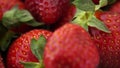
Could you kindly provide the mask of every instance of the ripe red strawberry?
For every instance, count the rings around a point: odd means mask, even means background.
[[[3,61],[3,59],[1,55],[0,56],[0,68],[5,68]]]
[[[119,60],[120,54],[119,55],[120,51],[120,15],[119,13],[109,12],[104,12],[104,13],[102,12],[101,16],[99,13],[99,19],[104,22],[104,24],[108,27],[111,32],[112,33],[106,33],[95,28],[90,28],[90,33],[94,41],[98,48],[98,50],[100,54],[100,60],[101,58],[100,63],[100,68],[120,68],[120,58]]]
[[[120,14],[120,8],[119,10],[120,6],[120,0],[118,0],[113,4],[111,5],[110,10],[111,11],[115,12],[119,12]]]
[[[49,38],[47,43],[46,44],[45,50],[44,53],[44,62],[45,68],[96,68],[98,64],[99,60],[98,52],[95,45],[94,44],[90,37],[90,36],[84,29],[77,25],[68,23],[64,25],[55,31],[51,37]]]
[[[19,0],[0,0],[0,4],[2,7],[2,9],[3,13],[9,10],[15,6],[18,5],[20,9],[21,9],[25,8],[24,4]]]
[[[77,10],[75,5],[71,4],[68,10],[67,11],[67,12],[62,19],[61,22],[71,22],[76,12],[76,10]]]
[[[55,30],[65,24],[72,21],[73,18],[76,12],[76,6],[72,4],[71,4],[69,8],[64,16],[61,20],[60,22],[59,20],[59,22],[52,25],[53,26],[55,26],[51,29]]]
[[[70,2],[70,0],[26,0],[25,3],[26,3],[26,7],[31,13],[35,18],[36,19],[39,21],[41,21],[47,24],[52,24],[60,20],[64,14],[65,14],[67,9],[68,9]]]
[[[1,7],[0,12],[1,10],[3,14],[7,11],[18,5],[19,9],[24,9],[25,7],[25,5],[19,0],[0,0],[0,5]]]
[[[38,62],[38,60],[33,54],[30,49],[30,42],[32,38],[38,39],[40,35],[46,36],[45,37],[47,40],[51,35],[52,33],[50,31],[39,29],[35,29],[31,31],[24,34],[14,41],[10,47],[7,55],[7,62],[6,60],[7,64],[7,68],[23,68],[23,65],[19,63],[22,61],[27,62]]]

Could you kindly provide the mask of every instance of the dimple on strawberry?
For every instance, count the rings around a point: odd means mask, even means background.
[[[6,62],[7,68],[24,68],[22,64],[22,62],[34,62],[32,63],[40,61],[35,57],[37,56],[34,56],[32,52],[30,47],[31,45],[31,40],[34,39],[36,40],[40,38],[38,37],[44,36],[46,40],[51,36],[52,32],[48,31],[49,30],[39,29],[33,29],[35,30],[31,30],[31,31],[24,34],[18,38],[14,41],[13,42],[10,47],[7,54]],[[37,42],[34,42],[36,43],[32,46],[37,47],[39,42],[41,44],[42,43],[44,43],[39,41],[38,40],[38,44]]]
[[[51,37],[49,38],[47,43],[46,44],[44,54],[44,62],[45,68],[96,68],[99,62],[99,55],[97,49],[95,45],[90,37],[89,33],[86,30],[79,26],[74,24],[68,23],[64,25],[56,30],[55,31]]]

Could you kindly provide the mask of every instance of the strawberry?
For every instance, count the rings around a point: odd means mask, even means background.
[[[9,10],[15,6],[18,5],[20,9],[21,9],[25,8],[24,4],[19,0],[0,0],[0,5],[1,3],[3,13]]]
[[[30,47],[30,43],[32,38],[38,39],[40,35],[46,36],[45,37],[47,40],[51,35],[52,33],[49,31],[41,29],[33,29],[35,30],[31,30],[31,31],[24,34],[14,41],[10,47],[8,51],[7,58],[7,62],[6,60],[7,64],[7,68],[23,68],[23,65],[19,63],[22,61],[23,62],[38,62],[38,60],[33,54],[31,51]]]
[[[120,48],[119,50],[120,46],[120,41],[119,43],[120,39],[120,22],[119,17],[120,19],[120,15],[119,13],[109,12],[101,12],[103,13],[99,14],[99,18],[97,19],[99,19],[104,22],[104,23],[108,28],[111,32],[112,33],[107,33],[99,30],[95,28],[90,27],[89,31],[94,41],[97,46],[98,50],[100,54],[100,60],[101,58],[100,63],[100,68],[120,68],[120,61],[119,56],[120,58],[119,52],[120,54]]]
[[[73,18],[76,12],[76,6],[72,4],[71,4],[68,10],[67,11],[67,12],[62,19],[61,22],[68,22],[72,21]]]
[[[49,38],[44,51],[44,62],[45,68],[96,68],[99,62],[99,57],[98,52],[96,48],[96,47],[91,39],[89,34],[81,27],[77,25],[68,23],[64,25],[55,31],[51,37]]]
[[[39,0],[27,0],[25,1],[26,7],[31,13],[35,18],[36,20],[44,22],[46,24],[52,24],[58,21],[63,17],[66,12],[67,8],[68,9],[70,2],[70,0],[41,0],[43,1]]]
[[[3,17],[3,14],[5,14],[5,12],[7,12],[7,11],[12,10],[13,7],[15,6],[18,5],[19,9],[25,9],[25,7],[24,4],[20,0],[0,0],[0,4],[1,4],[1,10],[3,11],[0,13],[0,18]],[[21,25],[18,27],[19,26],[16,27],[11,29],[9,29],[17,33],[23,33],[30,30],[32,27],[29,26],[24,24],[23,25]],[[1,14],[2,12],[3,14]],[[6,14],[7,16],[8,14]],[[11,16],[13,16],[11,15]],[[11,18],[12,18],[12,17]],[[10,19],[10,18],[9,18]],[[3,23],[4,23],[4,22]]]
[[[3,13],[3,14],[7,11],[8,11],[13,8],[13,7],[18,5],[19,9],[24,9],[25,7],[25,5],[19,0],[0,0],[0,5],[1,3],[0,7],[1,5],[1,9]]]
[[[65,24],[72,21],[73,18],[76,12],[76,6],[72,4],[71,4],[69,8],[64,16],[61,20],[60,22],[59,20],[59,22],[52,25],[53,26],[55,26],[51,29],[55,30]]]
[[[0,20],[2,20],[3,13],[0,5]]]
[[[109,9],[110,11],[115,12],[119,12],[120,14],[120,8],[119,10],[120,6],[120,1],[118,0],[113,4],[112,4],[110,8]]]
[[[5,68],[3,61],[3,59],[1,55],[0,56],[0,68]]]

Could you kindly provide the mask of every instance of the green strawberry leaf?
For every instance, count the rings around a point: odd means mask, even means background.
[[[95,6],[95,10],[99,10],[100,8],[105,6],[108,5],[108,0],[99,0],[99,4]]]
[[[93,0],[74,0],[73,2],[74,6],[75,4],[77,8],[84,11],[95,11],[95,4],[91,1]]]
[[[18,25],[19,23],[17,22],[19,22],[16,18],[14,12],[15,14],[18,9],[19,8],[17,8],[13,8],[13,9],[4,13],[2,20],[3,25],[7,27],[8,28],[13,27],[13,25]]]
[[[110,33],[109,29],[105,26],[105,24],[94,16],[94,12],[89,12],[91,11],[88,12],[77,9],[76,15],[74,17],[72,21],[72,23],[74,23],[78,25],[79,25],[85,29],[86,29],[87,32],[88,30],[88,28],[89,26],[94,27],[100,30],[105,32]]]
[[[94,27],[100,30],[105,32],[110,33],[109,28],[108,30],[107,26],[105,26],[103,22],[98,19],[94,16],[92,16],[90,20],[89,19],[87,24],[92,27]]]
[[[24,66],[24,68],[38,68],[39,67],[39,63],[31,62],[21,62]]]
[[[28,13],[30,12],[26,10],[22,10],[18,11],[18,9],[15,13],[15,17],[20,21],[18,22],[26,22],[34,19],[30,13]]]
[[[39,60],[43,59],[43,55],[45,44],[46,44],[46,40],[44,36],[42,35],[41,35],[38,40],[37,40],[33,38],[31,41],[31,48],[32,52]]]
[[[24,68],[44,68],[44,65],[42,59],[43,61],[43,55],[44,49],[46,42],[46,40],[44,36],[42,35],[41,35],[38,40],[37,40],[33,38],[31,41],[31,46],[30,47],[33,54],[38,58],[39,62],[40,63],[34,62],[19,62],[22,63],[24,66]]]
[[[35,21],[37,20],[29,20],[31,21],[27,21],[26,24],[34,27],[41,26],[45,25],[45,24],[41,22],[42,23]]]
[[[0,50],[5,51],[6,51],[9,46],[10,42],[11,44],[12,39],[15,34],[15,33],[12,32],[8,30],[0,23],[0,33],[1,31],[0,36]]]
[[[41,35],[38,40],[34,39],[34,37],[31,41],[31,46],[30,47],[32,51],[32,52],[39,60],[39,62],[19,62],[24,65],[24,68],[44,68],[44,65],[42,59],[43,61],[43,55],[44,49],[46,42],[46,40],[44,36],[42,35]]]
[[[36,21],[35,20],[32,15],[31,15],[29,11],[22,9],[24,10],[17,9],[19,8],[15,6],[14,8],[4,13],[2,20],[3,25],[8,28],[12,28],[20,25],[25,23],[31,26],[35,26],[34,27],[43,25],[44,24]]]
[[[36,62],[19,62],[24,65],[24,68],[44,68],[39,66],[41,65],[40,64]]]
[[[71,22],[79,25],[88,31],[87,18],[89,17],[86,17],[86,14],[88,14],[84,11],[77,9],[76,15],[74,16],[74,20]]]

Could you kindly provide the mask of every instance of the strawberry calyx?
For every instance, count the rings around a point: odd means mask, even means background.
[[[74,17],[72,22],[81,26],[87,30],[88,32],[88,27],[91,26],[89,27],[94,27],[100,30],[105,32],[110,33],[110,31],[104,23],[95,17],[95,12],[99,10],[100,10],[100,8],[108,4],[107,0],[102,0],[98,1],[101,2],[97,5],[96,5],[91,1],[93,0],[76,0],[72,3],[75,5],[76,5],[77,9],[76,15]]]
[[[35,26],[34,27],[43,25],[43,23],[37,22],[30,13],[30,12],[24,9],[19,9],[18,6],[13,7],[11,10],[5,12],[3,15],[2,22],[4,26],[8,28],[12,28],[18,26],[22,24],[26,24],[31,26]]]
[[[44,68],[43,59],[43,55],[44,49],[46,42],[46,40],[44,36],[42,35],[41,35],[38,40],[37,40],[33,38],[31,41],[31,47],[30,45],[32,53],[34,54],[39,61],[40,62],[21,62],[24,66],[26,68]]]
[[[73,3],[78,9],[85,11],[94,11],[95,10],[95,6],[93,2],[90,0],[74,0]]]
[[[109,0],[99,0],[99,4],[97,5],[95,5],[95,10],[98,10],[102,7],[107,6],[109,2],[107,1]]]
[[[44,46],[45,48],[46,41],[45,37],[42,35],[41,35],[38,40],[37,40],[33,38],[31,41],[31,49],[33,54],[40,60],[43,58]],[[36,46],[35,47],[35,45],[36,45]]]

